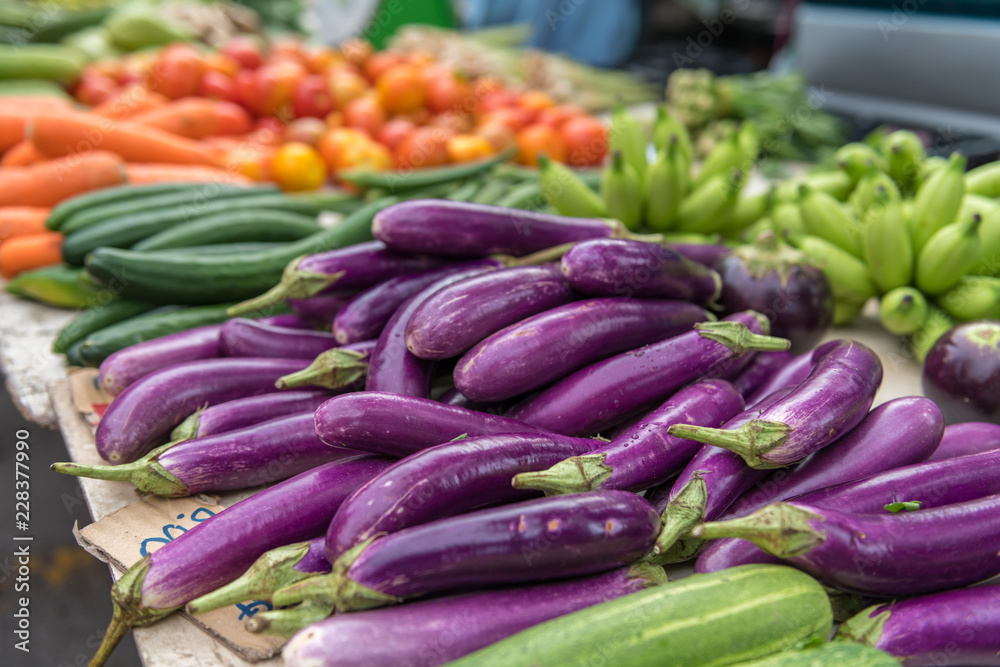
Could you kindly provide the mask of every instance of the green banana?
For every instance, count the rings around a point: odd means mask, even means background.
[[[640,178],[644,176],[647,167],[646,148],[647,141],[645,133],[639,121],[629,114],[624,104],[619,103],[615,107],[611,117],[608,138],[608,144],[610,152],[620,151],[624,159],[636,172]]]
[[[830,284],[835,299],[845,302],[860,303],[862,306],[864,301],[876,294],[876,289],[864,262],[830,242],[816,236],[791,234],[788,239],[793,245],[807,254],[822,268]]]
[[[953,153],[944,169],[934,171],[917,190],[914,206],[914,217],[911,223],[913,232],[913,247],[918,254],[929,240],[937,231],[956,221],[965,193],[964,171],[967,161],[966,157],[958,153]]]
[[[876,199],[877,193],[882,192],[886,197],[899,199],[901,195],[896,183],[891,176],[871,164],[863,176],[858,182],[847,201],[862,219],[866,212]]]
[[[1000,197],[1000,161],[993,161],[970,170],[965,175],[966,191],[970,193],[993,198]]]
[[[955,325],[955,321],[950,318],[945,312],[931,305],[928,310],[928,314],[921,328],[909,338],[913,353],[917,360],[922,363],[930,350],[938,339]]]
[[[911,287],[899,287],[888,292],[881,297],[879,304],[879,317],[882,324],[887,330],[896,335],[909,335],[917,332],[924,323],[927,317],[929,307],[926,299],[920,291]]]
[[[539,165],[539,182],[547,200],[560,214],[575,217],[602,217],[606,215],[604,203],[600,196],[586,185],[577,174],[563,164],[551,160],[541,154],[538,159]]]
[[[676,230],[684,232],[713,233],[720,231],[735,203],[744,181],[743,172],[737,168],[730,173],[717,174],[685,197],[680,203],[677,218]]]
[[[767,212],[770,205],[771,190],[751,194],[747,194],[744,190],[740,192],[724,221],[719,231],[725,236],[736,236],[741,231],[760,220]]]
[[[969,193],[966,193],[956,219],[965,219],[971,217],[974,213],[978,213],[985,219],[1000,208],[1000,201],[991,198]]]
[[[701,168],[692,180],[692,189],[696,189],[713,177],[722,174],[728,174],[734,169],[740,167],[743,161],[738,139],[738,134],[734,133],[715,146],[702,163]]]
[[[653,142],[657,152],[664,151],[671,142],[671,137],[676,137],[677,145],[681,155],[689,168],[694,159],[694,150],[690,134],[686,126],[675,117],[667,106],[662,105],[657,108],[657,115],[653,130]]]
[[[774,203],[770,215],[774,222],[774,230],[781,236],[788,234],[802,234],[806,233],[797,201],[780,201]]]
[[[948,159],[940,156],[929,156],[922,161],[919,165],[916,184],[918,188],[934,173],[948,165]]]
[[[947,225],[934,234],[917,255],[915,278],[915,285],[926,294],[933,296],[944,293],[956,285],[963,276],[973,270],[981,255],[981,242],[979,236],[979,229],[982,219],[978,214],[974,214],[971,218]]]
[[[881,293],[909,284],[913,277],[914,263],[914,256],[909,233],[903,213],[903,205],[899,199],[888,198],[886,201],[880,200],[870,208],[866,217],[862,240],[863,256],[873,281]]]
[[[681,205],[688,188],[688,172],[686,160],[681,154],[679,140],[674,136],[647,171],[643,183],[643,199],[645,211],[645,220],[648,226],[655,231],[666,231],[675,225]]]
[[[904,192],[910,193],[915,190],[921,163],[927,155],[922,142],[917,134],[908,130],[898,130],[885,136],[880,145],[880,149],[888,164],[888,173]]]
[[[760,131],[758,126],[753,120],[747,119],[742,122],[738,131],[737,140],[744,161],[748,163],[747,166],[741,163],[739,166],[743,167],[745,171],[749,172],[752,164],[756,159],[761,150],[761,145],[762,141]]]
[[[805,185],[814,190],[826,193],[839,201],[846,201],[853,190],[854,183],[843,170],[838,170],[813,172],[797,179],[789,179],[779,184],[775,191],[775,199],[779,201],[798,201],[800,185]]]
[[[611,165],[605,169],[602,175],[601,188],[601,194],[603,198],[607,215],[622,221],[629,230],[635,231],[641,226],[643,218],[642,186],[638,175],[631,165],[627,164],[624,160],[621,152],[617,151],[613,153]]]
[[[1000,210],[995,210],[984,217],[980,227],[981,253],[982,270],[977,272],[983,275],[991,275],[1000,276]]]
[[[835,326],[845,326],[851,323],[857,317],[861,314],[866,304],[866,300],[838,299],[834,299],[834,306],[832,324]]]
[[[857,257],[862,257],[861,238],[863,229],[860,221],[854,217],[846,207],[831,196],[823,192],[811,189],[807,184],[800,187],[800,214],[806,231],[810,234],[824,239]]]
[[[951,316],[957,320],[966,321],[981,319],[1000,319],[1000,278],[988,276],[964,276],[956,285],[937,299],[939,305]]]
[[[763,216],[755,222],[742,229],[737,239],[744,243],[752,243],[758,236],[758,235],[765,232],[776,233],[774,222],[770,216]]]
[[[833,158],[837,166],[849,176],[853,183],[857,183],[863,175],[869,164],[873,164],[882,171],[888,171],[888,164],[881,154],[872,146],[861,142],[853,142],[844,145],[835,152]]]

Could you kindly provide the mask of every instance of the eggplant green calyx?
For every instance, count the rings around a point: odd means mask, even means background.
[[[723,538],[743,538],[751,541],[764,551],[780,558],[789,558],[804,554],[825,541],[827,535],[813,526],[812,522],[817,520],[822,521],[823,517],[816,513],[788,503],[778,502],[767,506],[747,516],[726,521],[702,523],[691,530],[693,536],[708,539]]]
[[[339,389],[345,387],[362,378],[367,374],[368,364],[362,360],[367,356],[358,351],[334,348],[322,353],[306,368],[300,371],[283,376],[276,381],[275,386],[279,389],[286,389],[304,386],[314,386],[332,389]]]
[[[518,489],[531,489],[543,491],[548,496],[599,490],[601,484],[610,477],[613,471],[612,467],[605,464],[606,453],[571,456],[543,471],[520,473],[514,476],[512,486]]]
[[[67,462],[54,463],[50,467],[53,471],[74,476],[113,481],[123,481],[132,483],[139,491],[163,497],[182,497],[192,495],[185,484],[158,463],[159,456],[183,440],[178,440],[167,443],[153,450],[138,460],[130,463],[103,466],[90,466]]]
[[[669,580],[668,576],[662,567],[645,561],[640,560],[629,566],[628,577],[642,580],[643,588],[648,588],[668,584]]]
[[[767,453],[785,442],[790,435],[791,427],[783,422],[769,421],[756,418],[737,429],[730,430],[683,424],[675,424],[668,428],[667,433],[672,436],[683,438],[727,449],[743,458],[748,465],[755,469],[768,469],[784,467],[783,465],[770,462],[766,458]]]
[[[291,608],[260,612],[245,621],[245,630],[255,634],[275,634],[288,638],[305,627],[329,617],[334,611],[334,605],[318,601],[303,603]]]
[[[720,343],[730,348],[736,358],[751,350],[762,351],[777,351],[789,349],[791,342],[786,339],[753,333],[742,322],[722,321],[715,322],[702,322],[694,325],[695,329],[699,331],[700,335]]]
[[[199,424],[200,416],[207,406],[207,405],[199,408],[178,425],[171,433],[170,437],[172,441],[193,439],[197,437]]]
[[[841,624],[838,629],[833,641],[853,642],[876,647],[882,636],[886,624],[891,614],[891,607],[883,604],[876,604],[862,610]]]
[[[344,275],[343,271],[331,274],[298,270],[299,263],[306,257],[306,254],[291,261],[286,267],[280,282],[262,295],[234,305],[226,311],[229,316],[238,316],[261,310],[270,306],[292,299],[306,299],[323,291],[334,284]]]
[[[781,241],[774,231],[767,230],[757,235],[752,244],[735,248],[734,253],[742,259],[751,275],[759,279],[773,271],[779,276],[783,286],[787,285],[793,270],[803,265],[817,266],[816,262],[805,253]]]
[[[690,537],[692,528],[704,520],[707,503],[707,487],[700,472],[694,472],[692,477],[668,503],[661,516],[662,529],[655,542],[648,560],[658,564],[678,561],[668,560],[666,556],[667,552],[682,540]]]
[[[922,501],[903,501],[899,502],[895,502],[885,505],[884,509],[892,513],[906,512],[910,512],[919,510],[922,504]]]

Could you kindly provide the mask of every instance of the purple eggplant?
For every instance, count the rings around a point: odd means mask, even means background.
[[[306,362],[295,359],[223,358],[179,363],[157,371],[132,384],[112,401],[98,424],[95,436],[96,448],[103,459],[113,464],[127,463],[135,460],[157,445],[184,419],[197,408],[273,391],[278,378],[303,368]]]
[[[273,316],[257,318],[255,321],[265,324],[280,327],[296,329],[309,329],[313,328],[313,323],[296,314],[283,314]]]
[[[171,432],[170,440],[183,440],[207,436],[245,428],[269,420],[293,414],[313,411],[332,396],[330,391],[297,391],[275,392],[230,401],[199,409],[193,413]]]
[[[166,497],[180,497],[206,492],[216,492],[249,488],[288,478],[322,464],[362,454],[366,452],[328,446],[316,436],[312,412],[307,412],[266,421],[243,429],[197,439],[168,443],[134,462],[110,466],[89,466],[72,463],[56,463],[51,466],[55,471],[76,476],[116,481],[130,481],[139,491]]]
[[[980,420],[1000,424],[1000,320],[982,320],[956,325],[937,340],[928,353],[924,362],[922,381],[924,394],[939,404],[948,424],[960,422]]]
[[[221,353],[219,341],[221,325],[216,324],[199,327],[138,343],[112,353],[99,366],[99,384],[109,393],[114,396],[120,393],[131,384],[155,371],[176,363],[217,358]]]
[[[668,243],[668,247],[689,260],[710,268],[714,267],[720,260],[732,252],[732,249],[726,246],[710,244],[690,244]]]
[[[574,218],[512,208],[446,200],[425,199],[406,201],[383,209],[375,216],[372,226],[373,235],[392,249],[402,252],[465,257],[483,256],[500,253],[521,256],[558,246],[594,238],[605,238],[622,235],[627,231],[619,221],[608,219]]]
[[[727,378],[738,372],[750,358],[747,351],[787,349],[788,341],[767,336],[767,319],[756,313],[749,312],[731,316],[725,321],[696,324],[694,331],[617,355],[575,372],[514,406],[506,415],[551,431],[572,435],[588,435],[616,425],[647,406],[664,400],[683,386],[703,377]]]
[[[773,376],[790,363],[795,357],[788,351],[771,351],[756,354],[746,367],[737,375],[733,378],[732,383],[744,398],[748,397],[770,380]]]
[[[882,364],[873,350],[857,341],[843,340],[836,345],[827,347],[822,355],[814,357],[812,373],[783,400],[762,411],[760,415],[737,430],[715,430],[700,426],[674,425],[668,431],[671,435],[690,438],[706,444],[722,447],[740,455],[751,467],[763,469],[782,467],[798,461],[828,445],[858,424],[868,412],[883,378]]]
[[[406,332],[407,346],[413,354],[425,359],[443,359],[460,355],[495,332],[531,316],[571,302],[578,297],[556,266],[551,265],[510,267],[486,274],[472,277],[443,289],[428,299],[412,314]]]
[[[516,433],[476,437],[440,444],[402,459],[355,492],[330,523],[326,536],[326,551],[328,559],[333,562],[350,549],[381,534],[390,533],[481,507],[524,499],[536,494],[512,487],[511,478],[518,473],[543,469],[562,459],[589,451],[595,444],[591,440],[548,434]]]
[[[938,447],[927,460],[933,461],[987,451],[1000,448],[1000,425],[986,422],[961,422],[945,426],[943,437]]]
[[[286,667],[410,667],[437,667],[539,623],[647,588],[665,583],[666,577],[660,568],[642,562],[593,576],[513,588],[475,592],[416,602],[400,606],[334,616],[305,629],[291,639],[282,651]]]
[[[486,412],[491,411],[497,406],[493,405],[476,402],[463,395],[457,388],[451,387],[438,397],[438,401],[444,404],[467,409],[479,412]],[[503,410],[499,410],[494,413],[499,414]]]
[[[324,442],[335,447],[345,447],[399,458],[403,458],[432,446],[451,441],[462,435],[473,437],[514,433],[531,433],[546,434],[544,430],[506,417],[478,412],[428,399],[385,392],[364,391],[335,397],[322,404],[315,412],[315,431]]]
[[[223,324],[219,336],[219,345],[223,356],[238,357],[268,357],[313,359],[321,353],[338,345],[337,341],[331,333],[321,331],[285,328],[259,323],[253,320],[244,318],[233,318]]]
[[[341,393],[363,389],[364,381],[369,369],[370,357],[378,342],[373,340],[349,344],[328,350],[318,355],[315,360],[304,369],[281,377],[275,384],[280,389],[285,389],[308,386],[323,387]]]
[[[745,517],[698,525],[692,531],[693,536],[705,538],[734,537],[751,540],[766,552],[781,558],[832,586],[843,591],[878,596],[909,596],[971,585],[1000,574],[1000,498],[999,494],[960,503],[898,514],[852,514],[795,501],[777,502]]]
[[[712,304],[721,294],[722,284],[719,274],[704,265],[691,261],[671,248],[654,243],[623,239],[600,239],[577,243],[561,258],[561,269],[572,286],[583,294],[599,296],[675,299],[701,304]]]
[[[94,667],[102,666],[113,649],[131,627],[151,625],[195,598],[218,588],[237,578],[264,552],[277,547],[320,535],[343,500],[359,486],[389,465],[389,459],[363,455],[320,466],[277,484],[248,498],[205,520],[134,564],[112,587],[113,618],[102,642],[90,664]]]
[[[405,332],[409,320],[415,310],[429,297],[444,287],[469,277],[493,270],[500,264],[497,260],[479,260],[462,264],[461,268],[431,284],[409,298],[398,308],[384,328],[370,357],[366,385],[366,391],[384,391],[419,397],[429,397],[434,362],[418,358],[407,349]]]
[[[305,299],[287,299],[288,306],[298,315],[327,328],[330,324],[348,302],[356,296],[357,291],[343,291],[339,292],[319,294]]]
[[[691,330],[694,325],[714,317],[699,306],[682,301],[615,298],[599,298],[571,303],[538,314],[499,330],[477,344],[458,360],[454,370],[454,384],[463,394],[476,401],[495,402],[521,395],[549,384],[581,368],[615,354],[660,341]]]
[[[814,351],[810,351],[796,356],[749,395],[745,397],[746,405],[750,407],[780,389],[790,386],[796,386],[806,379],[813,370],[813,359],[820,350],[826,349],[824,345]]]
[[[419,525],[359,545],[339,558],[330,575],[314,578],[274,593],[274,604],[282,605],[305,600],[314,603],[334,602],[340,611],[350,611],[396,603],[416,596],[456,589],[525,583],[593,574],[621,567],[635,561],[648,551],[659,529],[659,518],[649,502],[630,492],[612,490],[537,499],[482,510]]]
[[[1000,586],[988,585],[938,593],[875,605],[864,610],[840,625],[835,640],[862,643],[882,650],[900,659],[905,667],[941,667],[1000,666]]]
[[[724,380],[703,380],[680,390],[658,408],[644,417],[634,426],[610,442],[595,448],[583,455],[570,457],[545,470],[518,474],[513,481],[514,487],[541,490],[549,494],[561,494],[606,489],[621,489],[638,492],[662,483],[681,470],[701,448],[700,444],[666,435],[665,429],[674,423],[691,423],[703,425],[723,424],[743,409],[743,400],[734,387]]]

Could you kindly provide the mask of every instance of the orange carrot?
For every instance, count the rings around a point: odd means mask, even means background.
[[[199,166],[182,166],[170,164],[158,164],[128,163],[127,168],[127,179],[130,184],[145,184],[163,182],[210,182],[240,184],[248,184],[253,182],[249,178],[235,171]]]
[[[25,128],[25,134],[43,154],[54,158],[95,149],[109,151],[131,162],[148,162],[218,166],[220,162],[219,151],[201,142],[176,136],[158,129],[127,122],[81,114],[46,114],[37,115]]]
[[[184,98],[130,117],[130,121],[169,132],[176,135],[194,139],[200,139],[213,136],[243,134],[249,132],[252,126],[252,121],[248,113],[241,107],[233,103],[200,98]]]
[[[38,152],[32,143],[28,141],[22,141],[6,151],[0,159],[0,167],[18,167],[29,166],[38,162],[45,160],[45,156]]]
[[[60,232],[45,232],[38,234],[18,237],[10,240],[0,245],[0,275],[5,278],[11,278],[25,271],[61,263],[63,258],[61,251],[63,236]]]
[[[161,107],[169,101],[166,97],[159,93],[150,90],[140,84],[131,84],[121,89],[107,100],[91,109],[90,113],[102,117],[120,120],[128,120],[147,111]]]
[[[69,100],[57,97],[47,96],[16,95],[6,96],[0,96],[0,108],[30,109],[34,114],[45,110],[49,111],[74,110],[74,104]]]
[[[0,169],[0,206],[52,206],[69,197],[94,189],[122,184],[125,178],[124,164],[118,156],[104,151],[94,151],[81,155],[74,155],[28,167]]]
[[[0,207],[0,244],[11,238],[46,232],[45,222],[51,210],[46,207],[10,206],[8,207]]]

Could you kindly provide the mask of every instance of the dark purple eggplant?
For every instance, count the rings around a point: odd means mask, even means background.
[[[73,463],[56,463],[51,466],[56,472],[89,478],[131,482],[139,491],[166,497],[181,497],[206,492],[216,492],[242,489],[266,484],[288,478],[322,464],[367,452],[327,446],[315,433],[313,413],[307,412],[262,422],[244,429],[196,439],[169,443],[156,449],[134,462],[110,466],[90,466]]]
[[[334,616],[305,629],[291,639],[281,653],[287,667],[413,667],[434,667],[442,665],[537,624],[606,601],[666,582],[666,576],[660,568],[642,562],[593,576],[513,588],[475,592],[416,602],[400,606]]]
[[[765,384],[793,360],[794,356],[788,351],[758,352],[743,371],[733,378],[732,383],[744,398],[748,397]]]
[[[96,451],[109,463],[118,464],[135,460],[163,441],[173,428],[197,408],[273,391],[277,378],[302,369],[306,363],[301,359],[220,358],[179,363],[157,371],[132,384],[113,400],[99,422],[95,436]]]
[[[332,333],[314,330],[292,329],[263,324],[244,318],[233,318],[224,323],[219,334],[219,345],[223,356],[238,357],[267,357],[313,359],[321,353],[338,345]]]
[[[410,319],[406,332],[407,346],[413,354],[425,359],[443,359],[460,355],[495,332],[531,316],[568,303],[579,297],[554,265],[510,267],[470,278],[442,289],[417,308]]]
[[[195,598],[218,588],[239,577],[262,553],[276,547],[316,537],[322,532],[343,500],[358,487],[384,469],[390,461],[381,457],[361,456],[342,460],[320,466],[277,484],[248,498],[205,520],[134,564],[112,587],[113,617],[106,634],[90,665],[100,667],[130,627],[150,626]]]
[[[1000,448],[1000,425],[986,422],[961,422],[945,426],[943,437],[938,447],[927,460],[933,461],[987,451]]]
[[[582,293],[593,296],[675,299],[701,304],[714,303],[723,287],[719,274],[704,265],[691,261],[672,249],[655,243],[623,239],[600,239],[576,243],[561,259],[561,269],[572,286]]]
[[[434,282],[409,298],[397,309],[381,333],[371,354],[365,389],[369,391],[383,391],[419,397],[429,397],[434,362],[416,357],[408,349],[406,343],[406,327],[414,311],[428,298],[442,288],[469,277],[496,269],[501,264],[496,260],[478,260],[461,264],[462,268]]]
[[[324,387],[339,393],[363,389],[364,380],[368,372],[371,355],[378,341],[373,340],[349,344],[328,350],[318,355],[315,360],[303,370],[283,376],[274,384],[280,389],[285,389],[308,386]]]
[[[99,366],[99,384],[109,393],[114,396],[120,393],[131,384],[155,371],[176,363],[216,358],[220,356],[221,349],[219,344],[221,325],[215,324],[195,328],[164,336],[135,344],[112,353]]]
[[[403,202],[383,209],[375,216],[372,226],[373,235],[389,247],[400,252],[467,257],[483,256],[500,253],[521,256],[558,246],[594,238],[605,238],[623,235],[627,231],[619,221],[608,219],[574,218],[490,205],[444,200],[424,199]]]
[[[381,534],[398,532],[403,529],[478,508],[528,498],[536,493],[512,487],[511,480],[518,473],[543,469],[562,459],[587,452],[594,447],[594,441],[550,434],[514,433],[474,437],[437,445],[402,459],[355,492],[330,523],[326,536],[326,551],[328,559],[333,562],[350,549]]]
[[[775,234],[770,232],[759,234],[753,244],[740,246],[719,261],[715,268],[722,280],[721,301],[725,314],[751,309],[765,314],[770,320],[772,334],[792,340],[792,350],[798,352],[811,349],[831,326],[833,320],[834,300],[830,285],[821,269],[811,263],[807,255],[779,241]]]
[[[747,351],[787,349],[788,341],[767,336],[767,319],[757,313],[749,312],[731,316],[725,321],[696,324],[694,331],[617,355],[575,372],[514,406],[506,415],[551,431],[572,435],[588,435],[616,425],[647,406],[664,400],[683,386],[703,377],[727,378],[740,371],[751,357]]]
[[[479,412],[486,412],[491,411],[497,406],[493,405],[476,402],[463,395],[457,388],[451,387],[438,397],[438,401],[444,404],[467,409]],[[497,410],[494,414],[499,414],[503,410]]]
[[[798,355],[773,375],[768,380],[749,395],[745,397],[747,408],[752,406],[778,390],[790,386],[796,386],[806,379],[812,371],[814,358],[820,350],[826,349],[824,345],[815,351],[811,351]]]
[[[339,558],[330,575],[314,578],[274,593],[274,604],[282,605],[305,600],[315,603],[333,601],[341,612],[394,604],[408,598],[447,590],[525,583],[593,574],[621,567],[635,561],[648,551],[659,529],[659,519],[649,502],[630,492],[612,490],[536,499],[451,517],[409,528],[359,545]]]
[[[840,625],[835,640],[862,643],[882,650],[900,659],[905,667],[945,667],[1000,666],[1000,586],[992,585],[943,592],[875,605],[864,610]]]
[[[743,409],[742,398],[733,386],[724,380],[703,380],[680,390],[657,409],[644,417],[634,426],[610,442],[595,448],[583,455],[570,457],[545,470],[518,474],[513,481],[514,487],[541,490],[549,494],[562,494],[607,489],[621,489],[638,492],[662,483],[681,470],[702,447],[698,443],[666,435],[665,429],[674,423],[691,423],[703,425],[723,424]]]
[[[905,513],[852,514],[795,501],[775,503],[747,516],[726,521],[704,523],[692,529],[693,536],[705,538],[734,537],[751,540],[766,552],[781,558],[839,590],[877,596],[908,596],[967,586],[1000,574],[1000,498],[999,494],[960,503]]]
[[[764,469],[782,467],[798,461],[828,445],[857,425],[867,414],[883,378],[882,364],[873,350],[857,341],[843,340],[836,345],[826,347],[823,354],[813,358],[813,371],[786,398],[763,411],[760,415],[737,430],[715,430],[697,426],[676,425],[667,430],[671,435],[691,438],[703,443],[728,449],[740,455],[751,467]]]
[[[293,414],[313,411],[334,394],[328,391],[318,390],[314,391],[297,391],[275,392],[230,401],[199,409],[193,413],[171,432],[170,440],[183,440],[207,436],[245,428],[269,420]]]
[[[287,304],[296,314],[300,316],[325,327],[331,326],[330,324],[348,302],[356,296],[357,291],[344,291],[325,294],[320,294],[304,299],[288,299]]]
[[[924,362],[922,381],[924,394],[935,401],[940,407],[948,424],[969,421],[984,421],[1000,424],[1000,320],[983,320],[957,325],[940,337],[930,349]]]
[[[690,244],[668,243],[668,247],[691,261],[696,262],[710,268],[714,267],[720,260],[732,252],[732,249],[726,246],[710,244]]]
[[[315,412],[315,429],[319,437],[328,445],[351,448],[398,458],[403,458],[432,446],[451,441],[462,435],[473,437],[511,433],[533,433],[546,434],[545,430],[505,417],[449,405],[428,399],[385,392],[364,391],[335,397],[322,404]]]

